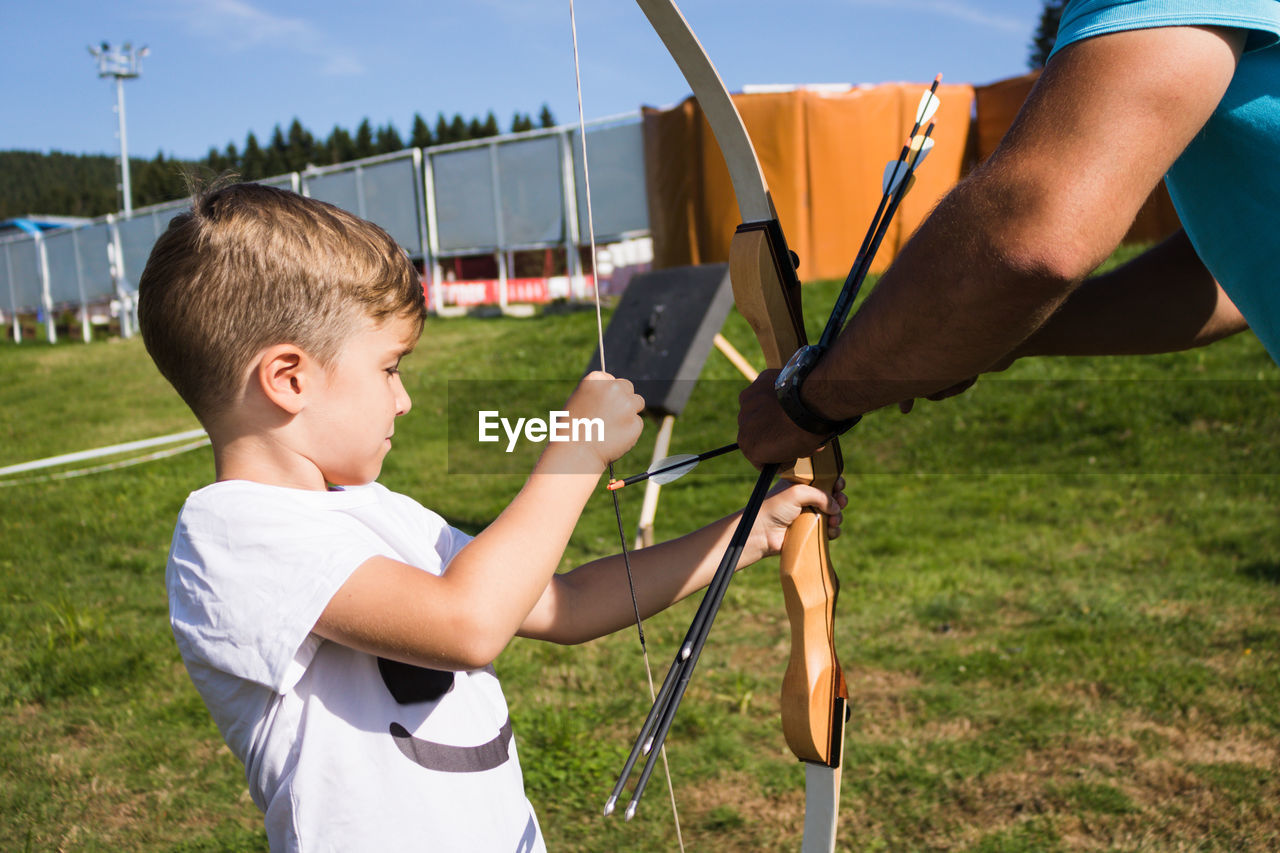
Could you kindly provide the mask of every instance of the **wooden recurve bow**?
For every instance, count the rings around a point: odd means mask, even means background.
[[[847,688],[835,651],[834,612],[838,581],[830,563],[825,516],[808,509],[789,527],[781,555],[781,578],[791,631],[791,654],[782,685],[781,706],[782,726],[788,746],[806,766],[806,803],[803,851],[832,851],[835,845]],[[793,353],[806,343],[799,280],[756,153],[727,89],[677,6],[670,0],[636,0],[688,81],[726,161],[742,219],[730,245],[730,275],[737,308],[752,326],[769,368],[781,368]],[[834,438],[812,456],[798,461],[782,477],[830,491],[843,469],[838,443]]]

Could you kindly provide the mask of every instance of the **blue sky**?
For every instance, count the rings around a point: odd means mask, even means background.
[[[493,111],[505,131],[515,110],[535,114],[545,101],[560,122],[577,121],[568,0],[306,0],[11,0],[0,18],[0,149],[116,153],[113,83],[100,79],[86,46],[106,41],[150,46],[140,79],[125,82],[130,155],[200,157],[212,146],[241,145],[250,129],[265,141],[276,123],[286,126],[296,116],[314,133],[325,136],[336,123],[352,130],[366,115],[376,126],[391,121],[406,135],[415,110],[433,123],[438,112],[471,116]],[[683,0],[681,7],[732,90],[751,84],[926,82],[940,71],[948,82],[984,83],[1022,73],[1041,5],[1039,0],[802,0]],[[575,0],[587,119],[677,102],[689,91],[637,7],[628,0]]]

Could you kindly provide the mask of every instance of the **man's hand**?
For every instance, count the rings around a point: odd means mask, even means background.
[[[798,458],[809,455],[829,438],[804,431],[795,425],[780,406],[774,386],[779,370],[770,369],[762,372],[751,385],[740,394],[740,401],[738,442],[744,455],[757,467],[774,462],[789,463]]]

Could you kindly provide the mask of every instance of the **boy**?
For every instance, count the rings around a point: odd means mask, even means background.
[[[208,430],[214,451],[217,482],[190,495],[180,514],[166,572],[172,626],[187,669],[232,751],[244,764],[253,801],[263,810],[271,848],[280,851],[544,850],[538,823],[526,798],[504,698],[490,664],[515,634],[567,644],[582,642],[630,625],[632,609],[620,558],[601,559],[564,574],[554,573],[572,529],[608,460],[625,454],[640,435],[642,401],[625,381],[593,373],[566,403],[571,416],[603,419],[604,440],[549,445],[520,494],[486,530],[472,540],[417,503],[376,483],[397,419],[411,408],[397,366],[418,338],[426,314],[419,280],[403,252],[382,229],[329,205],[264,186],[242,183],[199,195],[158,240],[140,282],[140,321],[148,353]],[[634,562],[640,611],[647,617],[708,583],[731,529],[731,517],[675,541],[636,554]],[[792,487],[769,499],[747,549],[752,560],[778,551],[785,528],[806,505],[830,513],[838,533],[839,501],[812,488]]]

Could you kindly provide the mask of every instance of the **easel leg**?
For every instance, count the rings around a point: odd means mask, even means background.
[[[661,486],[652,479],[647,480],[637,536],[634,547],[638,549],[650,546],[654,543],[653,528]],[[669,448],[676,416],[668,414],[663,417],[655,442],[651,464],[669,455]]]
[[[750,381],[754,381],[759,373],[735,347],[721,334],[717,333],[713,340],[715,347]]]

